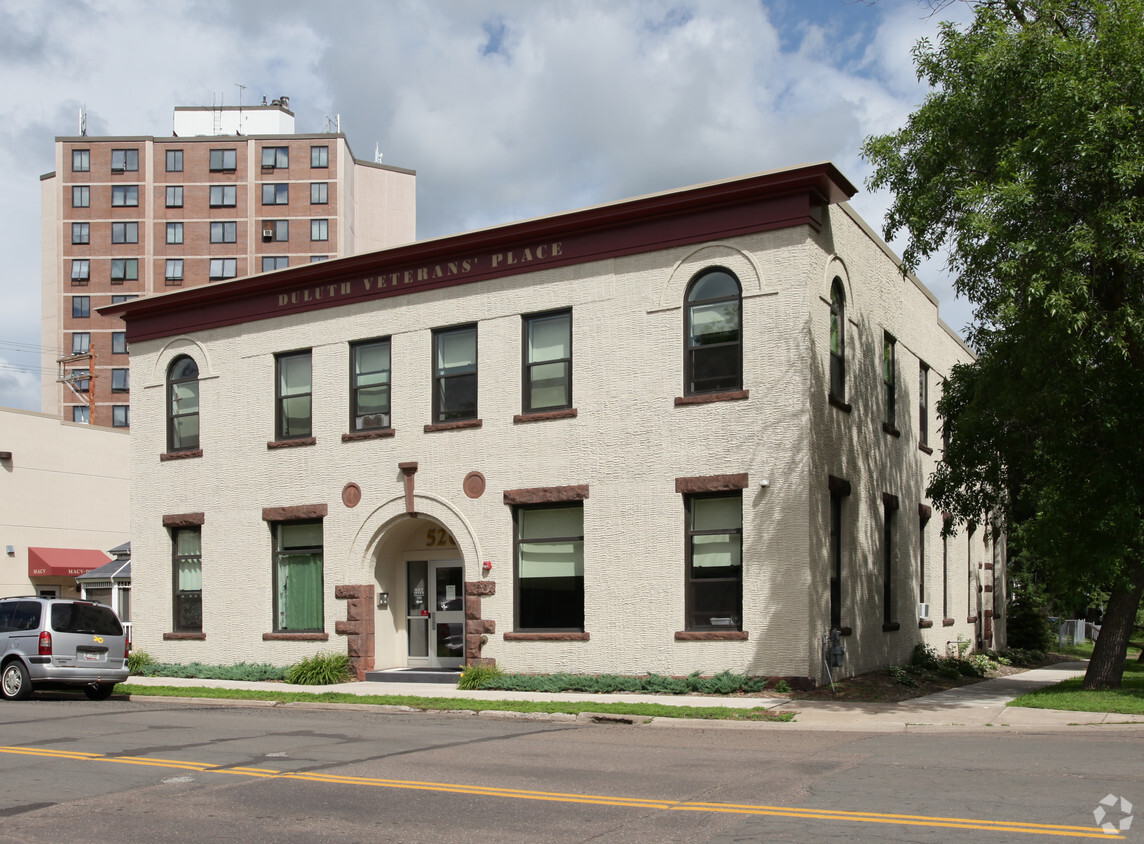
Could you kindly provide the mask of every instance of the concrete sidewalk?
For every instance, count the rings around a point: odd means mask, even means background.
[[[328,691],[362,696],[387,695],[517,701],[536,700],[611,703],[654,703],[672,706],[719,706],[749,709],[755,707],[798,713],[794,722],[783,723],[656,718],[654,727],[756,728],[876,732],[933,731],[998,729],[1039,730],[1092,728],[1105,725],[1144,724],[1144,716],[1120,715],[1007,707],[1008,702],[1024,693],[1084,674],[1085,664],[1078,662],[1031,670],[896,703],[855,703],[820,700],[790,700],[786,698],[518,692],[514,691],[463,691],[446,684],[394,682],[358,682],[325,686],[300,686],[274,682],[253,682],[161,677],[132,677],[128,682],[135,685],[230,688],[319,693]],[[505,717],[507,713],[483,712],[486,717]]]

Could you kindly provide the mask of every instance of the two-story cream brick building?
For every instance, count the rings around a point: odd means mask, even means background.
[[[942,517],[925,502],[925,483],[942,451],[935,406],[944,376],[971,352],[938,317],[937,302],[845,202],[855,190],[831,164],[818,164],[747,176],[121,304],[103,311],[124,317],[131,348],[135,644],[165,661],[263,661],[284,665],[321,650],[349,649],[358,669],[459,665],[464,660],[491,659],[510,670],[681,674],[732,670],[821,681],[823,638],[834,626],[848,649],[843,675],[907,658],[917,642],[993,641],[1002,596],[1002,555],[981,527],[942,539]]]

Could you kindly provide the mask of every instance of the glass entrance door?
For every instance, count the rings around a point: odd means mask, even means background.
[[[464,660],[464,605],[463,568],[459,560],[446,561],[407,561],[407,603],[408,661],[410,665],[426,665],[434,667],[460,667]]]

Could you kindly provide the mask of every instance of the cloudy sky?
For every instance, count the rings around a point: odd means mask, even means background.
[[[870,171],[859,155],[863,138],[897,128],[927,93],[915,78],[909,50],[919,38],[935,33],[938,19],[924,0],[355,0],[0,0],[0,338],[0,406],[39,410],[39,176],[52,170],[54,137],[76,135],[81,107],[91,135],[171,135],[174,105],[249,104],[287,94],[300,132],[324,131],[337,116],[356,157],[370,160],[378,146],[386,163],[418,172],[418,236],[425,238],[803,162],[831,159],[860,188]],[[968,306],[955,300],[940,261],[921,269],[921,278],[940,297],[942,318],[959,330],[969,318]],[[860,191],[852,204],[878,230],[889,198]],[[966,17],[965,5],[954,3],[939,17]]]

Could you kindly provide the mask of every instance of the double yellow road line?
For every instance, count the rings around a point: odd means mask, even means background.
[[[0,747],[0,753],[35,756],[65,760],[137,765],[215,774],[262,778],[285,779],[350,786],[428,791],[484,797],[519,799],[658,810],[733,814],[841,822],[974,830],[1008,834],[1019,833],[1034,835],[1123,840],[1122,835],[1105,833],[1100,828],[979,819],[817,809],[746,804],[711,803],[537,791],[464,784],[427,782],[287,771],[250,767],[225,767],[204,763],[146,757],[112,756],[94,753],[26,747]]]

